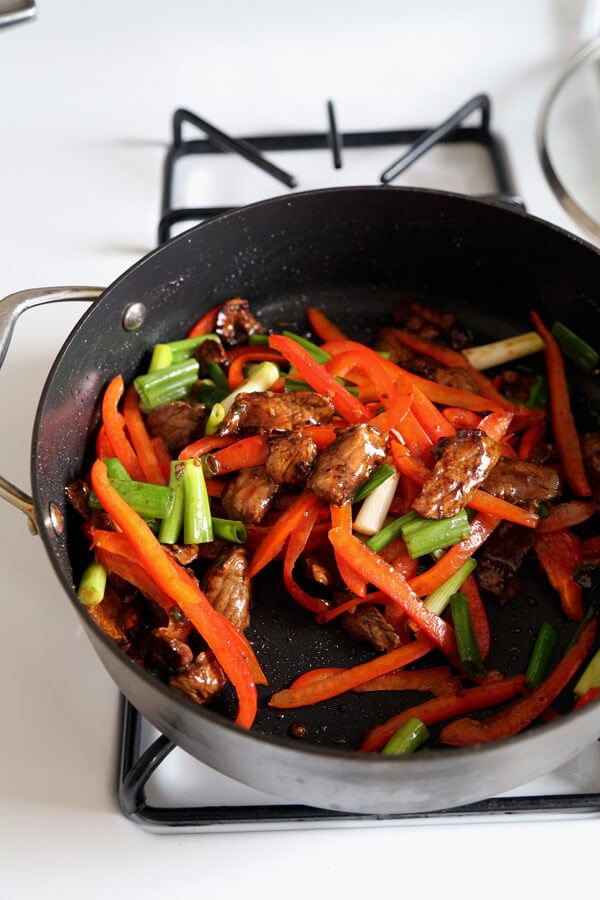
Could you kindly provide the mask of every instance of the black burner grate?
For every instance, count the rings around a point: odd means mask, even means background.
[[[173,139],[164,164],[161,214],[158,236],[160,244],[170,238],[172,228],[183,223],[196,224],[233,208],[224,206],[174,208],[172,204],[177,162],[184,157],[195,154],[236,153],[269,174],[290,189],[297,186],[296,177],[269,161],[264,154],[273,151],[330,150],[334,168],[342,168],[344,148],[390,147],[405,148],[404,153],[379,176],[381,184],[388,184],[437,143],[475,144],[484,148],[489,155],[496,185],[495,198],[522,205],[515,193],[509,166],[502,142],[490,129],[491,105],[488,96],[481,94],[472,98],[438,127],[426,129],[411,128],[339,133],[333,103],[327,103],[328,130],[324,132],[256,136],[233,138],[188,110],[178,109],[173,116]],[[176,746],[161,735],[145,750],[141,749],[142,716],[124,699],[121,729],[121,745],[117,786],[120,805],[126,817],[145,827],[160,832],[199,832],[302,827],[334,827],[349,824],[389,823],[416,820],[466,819],[481,816],[587,813],[600,813],[600,793],[495,798],[455,809],[429,813],[382,816],[335,812],[298,805],[261,805],[173,807],[154,807],[147,802],[146,789],[149,779]],[[183,128],[186,123],[203,132],[203,139],[183,140]],[[464,120],[476,111],[481,111],[481,123],[475,127],[463,125]]]

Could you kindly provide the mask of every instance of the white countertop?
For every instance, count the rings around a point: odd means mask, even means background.
[[[51,284],[106,284],[156,244],[161,167],[173,109],[184,105],[236,134],[325,128],[325,99],[334,97],[342,130],[437,124],[471,95],[488,91],[493,101],[493,127],[506,139],[519,192],[527,199],[529,211],[576,231],[545,183],[535,153],[535,125],[542,100],[571,54],[589,37],[593,16],[584,17],[582,2],[425,0],[418,4],[393,2],[241,2],[202,3],[191,0],[40,0],[37,21],[0,31],[0,213],[0,296],[21,288]],[[117,807],[114,792],[118,694],[89,645],[58,586],[40,541],[29,536],[23,515],[1,503],[0,533],[3,633],[0,672],[2,715],[0,746],[0,898],[163,897],[185,888],[191,896],[228,897],[237,889],[247,898],[344,896],[350,898],[414,891],[456,897],[479,892],[490,898],[542,889],[546,896],[572,896],[579,886],[594,890],[600,819],[390,827],[365,829],[167,837],[150,834],[124,819]],[[28,490],[29,445],[36,401],[53,358],[84,306],[29,311],[20,323],[0,379],[0,473]]]

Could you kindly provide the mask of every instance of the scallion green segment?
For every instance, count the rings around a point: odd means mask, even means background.
[[[450,599],[450,603],[457,647],[461,664],[465,671],[472,676],[481,676],[485,674],[485,670],[476,637],[471,616],[467,597],[460,592],[456,592]]]
[[[470,533],[470,525],[467,513],[464,509],[454,517],[436,520],[423,518],[417,515],[408,522],[403,525],[401,532],[405,542],[410,556],[414,559],[454,545],[469,537]]]
[[[220,403],[230,392],[229,386],[226,390],[218,386],[210,379],[203,379],[195,382],[192,393],[195,400],[207,406],[212,406],[216,403]]]
[[[327,362],[332,358],[330,354],[323,350],[317,345],[306,338],[289,331],[283,331],[283,335],[293,340],[306,350],[316,362],[323,364]]]
[[[370,494],[381,484],[388,480],[391,476],[395,474],[395,469],[387,463],[383,463],[379,468],[374,471],[371,475],[364,483],[351,502],[355,503],[364,500]]]
[[[428,596],[425,601],[425,607],[438,615],[441,615],[450,602],[452,596],[459,591],[463,584],[476,567],[476,562],[471,558],[466,561],[450,578]]]
[[[574,694],[578,699],[586,693],[590,689],[596,687],[600,687],[600,649],[594,655],[574,687]]]
[[[542,409],[546,407],[548,403],[548,386],[545,377],[541,375],[537,375],[533,384],[530,389],[528,398],[525,405],[529,409]]]
[[[209,436],[215,434],[218,430],[225,417],[225,410],[221,403],[215,403],[212,408],[205,426],[205,435]]]
[[[566,326],[561,321],[556,321],[552,327],[552,333],[558,342],[563,353],[584,371],[592,373],[598,369],[600,362],[600,356],[597,351],[578,335]]]
[[[247,529],[242,521],[224,519],[212,516],[212,524],[214,537],[240,544],[245,543],[247,536]]]
[[[129,474],[122,463],[118,458],[108,458],[104,459],[109,480],[113,480],[113,479],[126,481],[131,479]]]
[[[97,606],[103,600],[106,587],[107,575],[107,571],[101,563],[94,561],[88,565],[83,574],[77,590],[77,596],[81,603],[87,607]]]
[[[144,519],[163,519],[171,509],[174,499],[172,490],[168,487],[144,482],[135,481],[131,479],[113,478],[109,477],[111,485],[128,505]],[[100,502],[92,490],[88,500],[90,508],[102,509]]]
[[[213,540],[213,530],[209,499],[205,482],[201,460],[196,458],[184,460],[183,473],[184,495],[183,526],[184,544],[191,544],[206,543]]]
[[[207,334],[191,338],[174,341],[167,344],[171,351],[174,362],[182,361],[193,356],[197,348],[203,343],[208,340],[214,341],[220,344],[221,342],[217,334],[213,333],[207,333]]]
[[[198,377],[199,363],[194,359],[188,359],[162,369],[138,376],[134,380],[134,384],[140,399],[141,405],[144,411],[150,411],[163,404],[185,398]]]
[[[268,345],[268,334],[251,334],[248,338],[248,343],[251,345]]]
[[[418,749],[429,737],[429,732],[425,724],[419,719],[415,717],[410,717],[406,721],[395,733],[386,744],[381,751],[383,755],[395,755],[411,753]]]
[[[184,495],[183,474],[184,464],[178,460],[173,460],[170,465],[170,470],[169,487],[173,493],[173,502],[170,510],[166,516],[162,519],[158,535],[159,541],[164,544],[174,544],[178,542],[183,524]]]
[[[209,379],[219,388],[229,394],[230,389],[229,382],[225,373],[219,364],[214,362],[209,362],[207,365],[207,374]]]
[[[557,630],[548,622],[544,622],[539,630],[528,665],[526,673],[526,683],[528,687],[533,688],[537,687],[545,677],[553,654],[558,644],[559,636]]]
[[[148,371],[149,373],[169,367],[173,364],[173,356],[170,348],[168,344],[157,344],[154,347]]]
[[[410,512],[405,515],[389,523],[379,532],[371,537],[366,543],[374,552],[378,553],[394,540],[402,536],[402,530],[404,526],[414,520],[420,518],[416,512]]]

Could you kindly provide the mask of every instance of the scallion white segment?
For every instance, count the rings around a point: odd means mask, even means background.
[[[399,474],[395,471],[392,475],[374,489],[364,500],[360,510],[353,523],[353,530],[368,536],[372,536],[378,533],[383,527],[396,491],[399,481]]]
[[[462,354],[475,369],[482,370],[505,364],[509,362],[544,350],[544,342],[535,330],[495,342],[462,350]]]

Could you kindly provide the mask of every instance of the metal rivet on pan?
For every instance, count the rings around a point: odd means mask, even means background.
[[[147,310],[144,304],[140,302],[135,302],[126,308],[123,318],[123,326],[126,331],[134,331],[141,327],[147,315]]]
[[[49,504],[49,515],[52,526],[57,535],[62,535],[64,528],[64,516],[57,504],[53,502]]]

